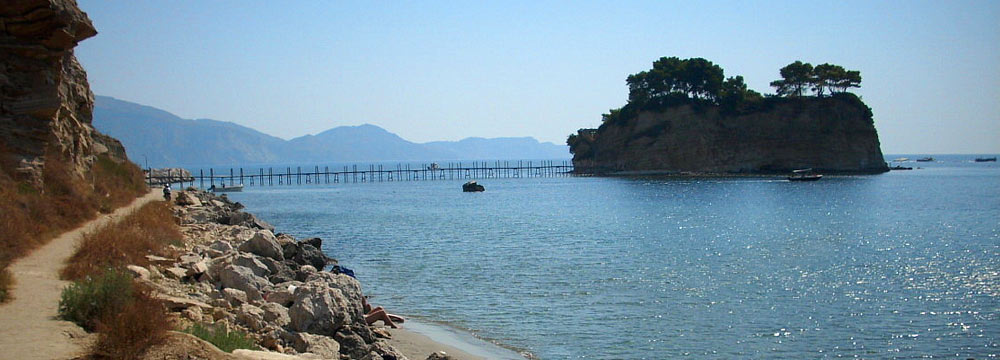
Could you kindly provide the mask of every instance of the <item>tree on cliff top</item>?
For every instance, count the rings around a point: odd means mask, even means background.
[[[802,96],[809,84],[813,83],[813,66],[808,63],[803,63],[800,61],[796,61],[778,70],[782,79],[771,82],[770,85],[775,88],[779,96]]]
[[[626,79],[629,89],[629,103],[643,104],[678,95],[682,95],[697,99],[715,100],[719,95],[723,84],[724,74],[722,68],[703,58],[695,58],[682,60],[676,57],[663,57],[653,63],[652,69],[631,75]]]
[[[776,88],[778,96],[793,96],[802,97],[807,90],[814,91],[817,96],[822,97],[827,89],[832,94],[838,92],[845,92],[852,87],[860,87],[861,76],[859,71],[847,70],[841,66],[827,63],[818,65],[814,68],[811,64],[796,61],[780,69],[782,79],[773,81],[770,85]]]

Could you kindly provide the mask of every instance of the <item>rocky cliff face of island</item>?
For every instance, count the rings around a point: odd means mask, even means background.
[[[832,97],[788,98],[769,99],[762,108],[740,113],[725,112],[717,106],[692,104],[677,105],[660,111],[643,111],[632,117],[605,123],[598,129],[584,129],[570,139],[574,165],[582,171],[607,174],[678,173],[779,173],[804,168],[813,168],[826,173],[879,173],[887,171],[870,109],[853,94],[838,94]]]
[[[47,156],[62,156],[77,174],[82,175],[89,169],[97,155],[107,154],[116,159],[124,159],[124,149],[117,140],[97,133],[91,125],[95,97],[89,88],[85,71],[74,56],[73,49],[79,42],[98,33],[87,16],[72,0],[8,0],[0,5],[0,104],[0,151],[13,157],[18,171],[36,183],[41,182],[43,165]]]

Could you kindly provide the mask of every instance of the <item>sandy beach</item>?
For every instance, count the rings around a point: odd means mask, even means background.
[[[420,320],[408,318],[400,329],[387,329],[392,336],[387,342],[409,358],[419,360],[425,359],[434,352],[442,351],[455,358],[463,360],[472,359],[524,359],[526,358],[517,352],[477,338],[471,334],[442,325]]]
[[[410,359],[425,359],[431,354],[435,352],[442,351],[451,356],[461,360],[471,360],[486,359],[486,358],[470,354],[455,347],[435,341],[427,336],[405,328],[398,329],[388,329],[392,336],[387,342]]]

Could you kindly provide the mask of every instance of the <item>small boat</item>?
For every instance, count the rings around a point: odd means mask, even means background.
[[[995,162],[997,161],[997,157],[991,157],[989,158],[977,158],[976,157],[975,162]]]
[[[933,157],[926,157],[922,158],[916,159],[917,162],[931,162],[935,160]]]
[[[896,166],[890,168],[890,170],[911,170],[914,168],[910,167],[905,167],[900,165],[896,165]]]
[[[433,163],[428,166],[428,170],[439,170],[440,168],[439,164],[437,163]]]
[[[812,168],[805,169],[793,170],[793,174],[786,178],[790,181],[815,181],[821,179],[823,175],[814,173]]]
[[[219,186],[213,185],[208,190],[216,193],[221,192],[241,192],[243,188],[243,184],[232,184],[228,186],[222,185]]]
[[[900,157],[892,160],[894,162],[902,162],[909,161],[909,158],[904,157]]]
[[[462,185],[463,191],[464,192],[481,192],[485,191],[485,187],[479,184],[475,181],[470,181]]]

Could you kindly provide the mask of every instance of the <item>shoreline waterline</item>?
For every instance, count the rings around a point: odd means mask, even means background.
[[[404,353],[411,351],[419,351],[428,352],[424,349],[432,348],[436,351],[440,350],[456,356],[461,359],[485,359],[516,360],[533,359],[534,357],[480,338],[471,333],[455,327],[425,319],[408,316],[406,321],[400,329],[390,329],[393,336],[388,342]],[[426,354],[420,353],[408,354],[422,359],[431,353]],[[427,340],[434,344],[426,344]]]

